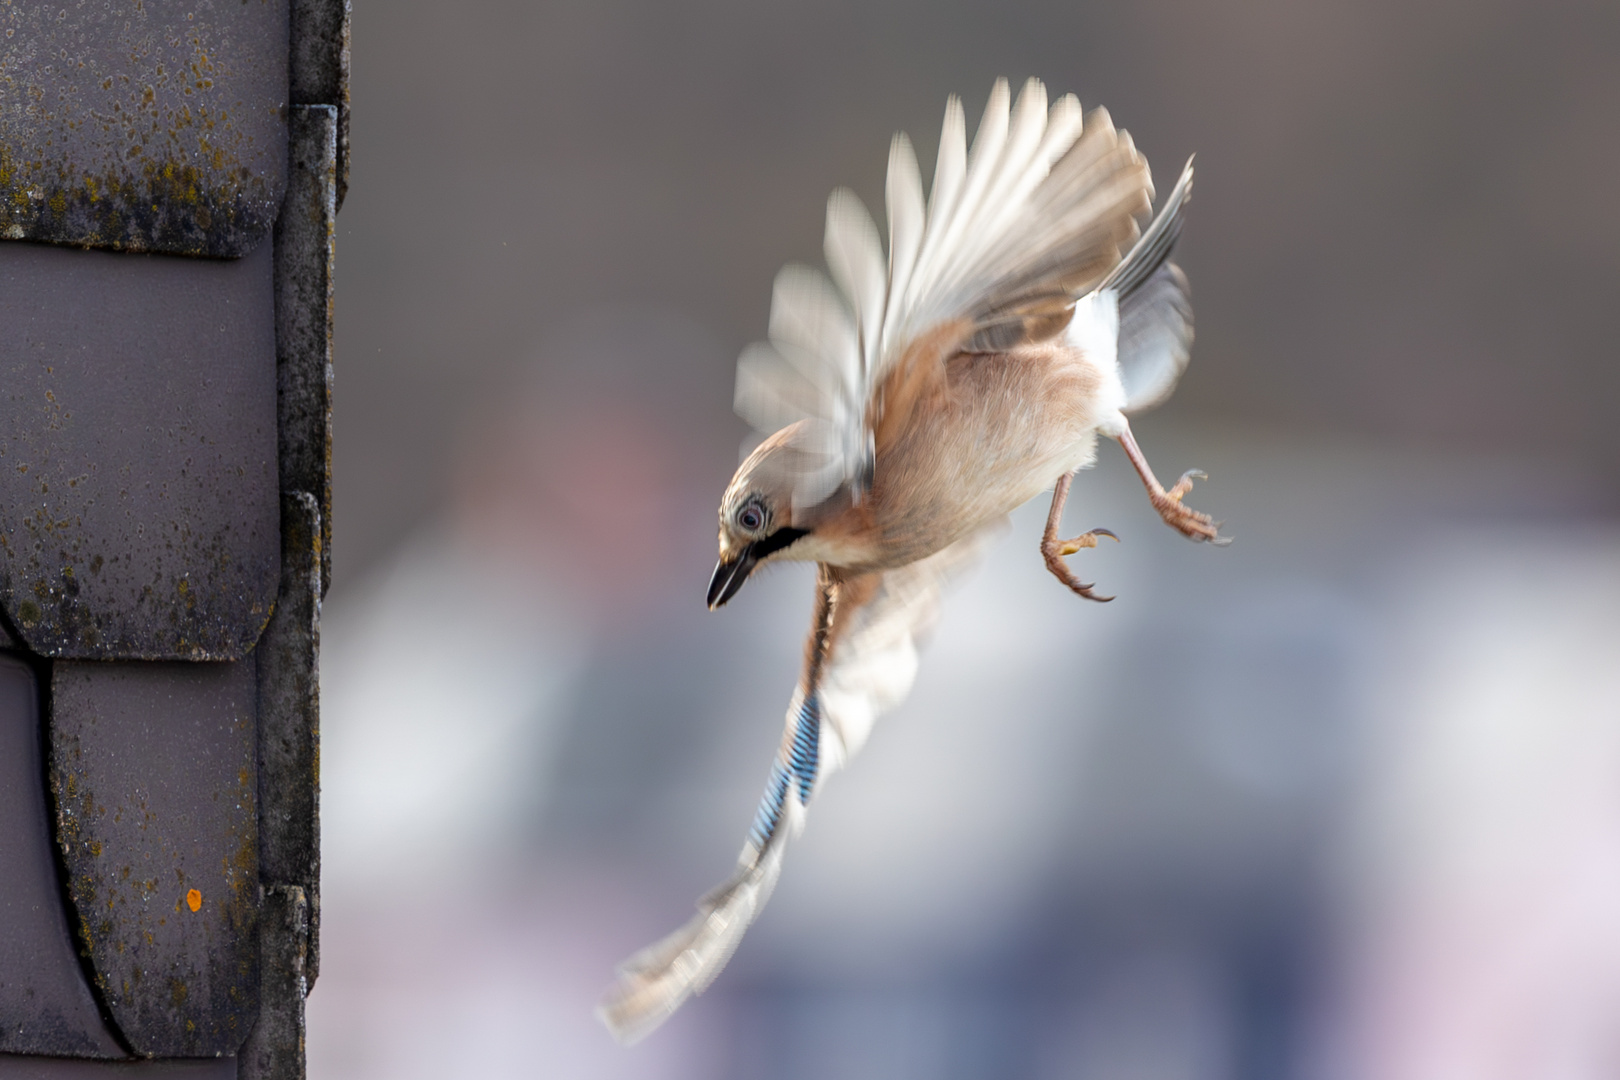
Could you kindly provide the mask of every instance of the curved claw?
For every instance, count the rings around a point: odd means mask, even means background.
[[[1192,491],[1195,480],[1207,479],[1207,475],[1202,470],[1190,469],[1183,473],[1177,483],[1164,495],[1172,502],[1179,503],[1184,496]]]
[[[1111,602],[1115,596],[1098,596],[1092,591],[1095,587],[1095,583],[1087,583],[1065,580],[1066,584],[1075,592],[1084,598],[1098,602]]]
[[[1102,602],[1112,601],[1113,597],[1099,597],[1093,592],[1094,584],[1080,582],[1063,558],[1084,549],[1097,547],[1099,536],[1106,536],[1119,542],[1119,538],[1109,530],[1098,528],[1068,540],[1058,540],[1057,532],[1065,502],[1073,477],[1073,473],[1065,473],[1056,481],[1053,498],[1040,548],[1046,566],[1064,585],[1081,597]]]
[[[1049,538],[1042,543],[1041,550],[1048,569],[1068,588],[1081,597],[1099,602],[1108,602],[1115,598],[1099,596],[1094,593],[1095,583],[1081,582],[1063,560],[1066,556],[1088,547],[1096,547],[1096,536],[1107,536],[1118,542],[1118,537],[1107,529],[1094,529],[1087,533],[1068,541],[1057,542]]]

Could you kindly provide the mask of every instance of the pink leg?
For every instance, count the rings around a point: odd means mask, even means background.
[[[1105,602],[1114,598],[1095,595],[1092,584],[1081,583],[1062,558],[1083,549],[1095,547],[1101,535],[1119,539],[1107,529],[1096,529],[1067,540],[1059,540],[1057,534],[1063,510],[1072,481],[1072,474],[1064,474],[1057,483],[1041,545],[1041,551],[1047,567],[1054,575],[1076,594],[1088,599]]]
[[[1219,523],[1208,516],[1183,505],[1181,500],[1192,489],[1194,479],[1207,478],[1200,470],[1188,470],[1168,492],[1159,483],[1127,426],[1118,439],[1147,490],[1151,502],[1166,523],[1194,541],[1209,541],[1222,546],[1230,540],[1218,536]]]

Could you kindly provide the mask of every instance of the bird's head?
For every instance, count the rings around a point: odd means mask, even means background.
[[[719,560],[708,588],[707,601],[711,609],[721,606],[734,596],[757,566],[774,558],[793,558],[793,545],[812,532],[814,526],[805,510],[794,511],[793,494],[807,467],[807,454],[794,443],[795,428],[789,427],[766,439],[739,467],[721,499],[719,514]]]

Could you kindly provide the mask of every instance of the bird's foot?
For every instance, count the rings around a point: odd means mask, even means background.
[[[1044,538],[1041,547],[1043,558],[1049,570],[1072,591],[1084,598],[1100,602],[1112,601],[1113,597],[1096,595],[1093,584],[1081,582],[1062,559],[1084,549],[1097,547],[1099,538],[1105,536],[1118,541],[1118,537],[1107,529],[1099,528],[1069,539],[1061,540],[1051,537]]]
[[[1164,490],[1156,478],[1128,426],[1122,423],[1120,432],[1117,437],[1146,489],[1152,504],[1166,523],[1190,539],[1199,542],[1209,542],[1217,546],[1225,546],[1231,539],[1219,535],[1219,522],[1204,514],[1183,505],[1182,500],[1192,490],[1194,479],[1207,479],[1206,474],[1196,469],[1187,471],[1169,491]]]
[[[1219,524],[1209,516],[1184,505],[1181,500],[1192,490],[1195,479],[1207,479],[1206,473],[1195,469],[1186,472],[1171,489],[1165,491],[1155,483],[1149,491],[1150,501],[1166,523],[1187,537],[1197,542],[1210,542],[1222,547],[1231,541],[1218,535]]]

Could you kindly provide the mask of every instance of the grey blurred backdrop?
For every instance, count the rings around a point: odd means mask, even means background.
[[[1620,9],[1599,0],[1040,3],[355,3],[352,185],[339,225],[334,571],[325,630],[325,961],[310,1007],[315,1076],[1094,1077],[1595,1077],[1620,1075],[1620,719],[1613,658],[1620,643],[1620,355]],[[788,259],[818,261],[826,193],[848,183],[879,213],[888,137],[908,130],[929,173],[945,95],[963,94],[972,126],[998,74],[1106,105],[1167,182],[1195,151],[1199,178],[1181,251],[1198,315],[1194,362],[1172,402],[1137,427],[1161,476],[1199,465],[1213,475],[1189,501],[1227,521],[1231,549],[1194,548],[1159,527],[1112,446],[1076,486],[1069,523],[1114,528],[1125,544],[1078,557],[1118,602],[1083,606],[1043,575],[1035,507],[948,607],[914,695],[816,808],[774,902],[718,985],[643,1046],[623,1052],[588,1017],[614,961],[685,919],[691,900],[727,872],[775,744],[808,611],[809,577],[787,571],[753,584],[722,614],[703,611],[717,500],[746,429],[730,412],[733,360],[764,329],[772,275]]]

